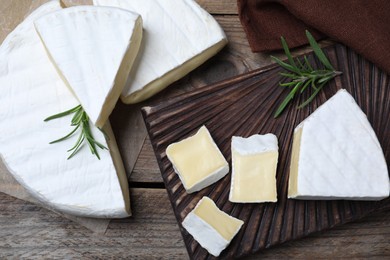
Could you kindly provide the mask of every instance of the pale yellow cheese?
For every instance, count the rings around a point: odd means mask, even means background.
[[[179,176],[184,186],[188,192],[193,192],[201,189],[213,183],[226,175],[229,169],[228,164],[226,160],[214,142],[209,132],[205,126],[202,126],[196,134],[179,142],[169,145],[166,151],[167,156],[172,163],[175,170]]]
[[[237,232],[240,228],[243,223],[243,221],[230,216],[224,212],[219,209],[211,199],[207,197],[203,197],[203,198],[194,210],[194,214],[196,215],[211,226],[225,239],[229,241],[235,236]]]
[[[270,151],[262,153],[243,155],[234,150],[232,154],[234,177],[232,187],[230,200],[234,202],[277,202],[276,181],[275,177],[278,158],[278,151]]]
[[[288,197],[293,197],[298,195],[298,187],[297,189],[298,183],[298,166],[300,151],[300,150],[302,131],[303,128],[299,128],[294,134],[293,142],[292,155],[290,166],[290,172],[288,190]]]
[[[269,133],[264,135],[256,134],[246,138],[245,137],[233,136],[231,144],[232,158],[232,171],[231,184],[229,198],[230,202],[243,203],[250,203],[273,202],[277,202],[276,176],[276,172],[278,160],[278,142],[277,137],[273,134]]]

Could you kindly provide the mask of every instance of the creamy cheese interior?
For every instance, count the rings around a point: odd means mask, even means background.
[[[219,209],[211,199],[207,197],[204,197],[194,210],[194,213],[203,220],[215,229],[225,240],[230,241],[235,235],[243,223],[241,220],[232,217],[227,214]]]
[[[190,189],[203,180],[217,172],[221,169],[228,166],[227,162],[212,139],[210,134],[205,126],[202,126],[196,134],[177,143],[171,144],[166,151],[167,155],[181,179],[185,188]]]
[[[231,192],[230,200],[234,202],[277,202],[276,180],[275,176],[278,159],[278,151],[270,151],[261,153],[246,155],[242,155],[233,149],[232,155],[234,176]]]
[[[300,128],[295,131],[293,141],[292,155],[291,159],[290,168],[289,178],[288,193],[288,198],[292,198],[298,195],[298,175],[299,159],[301,140],[302,132],[303,128]]]

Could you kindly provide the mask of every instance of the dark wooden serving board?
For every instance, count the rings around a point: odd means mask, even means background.
[[[208,196],[214,200],[220,209],[244,221],[244,225],[227,249],[221,254],[221,258],[241,257],[284,242],[304,237],[310,234],[328,229],[341,224],[359,219],[372,212],[390,208],[390,199],[374,202],[350,201],[304,201],[287,199],[287,190],[293,131],[298,124],[341,88],[347,89],[355,98],[357,102],[366,114],[376,133],[383,149],[389,169],[390,154],[390,77],[374,65],[343,45],[338,44],[328,47],[324,50],[337,70],[342,71],[342,75],[331,81],[309,106],[299,110],[295,108],[311,94],[307,93],[293,101],[279,118],[274,119],[273,115],[278,105],[289,92],[278,86],[279,82],[284,80],[279,74],[280,68],[273,65],[260,69],[174,97],[162,103],[142,108],[144,118],[170,200],[191,259],[202,259],[213,258],[186,231],[181,225],[183,219],[203,196]],[[253,134],[275,133],[279,141],[279,161],[277,174],[278,203],[247,204],[229,203],[228,198],[231,177],[230,173],[220,181],[194,194],[187,194],[165,154],[165,150],[168,145],[191,135],[202,125],[206,125],[214,139],[229,163],[231,163],[230,146],[231,137],[235,135],[248,137]],[[319,64],[313,55],[309,54],[309,61]]]

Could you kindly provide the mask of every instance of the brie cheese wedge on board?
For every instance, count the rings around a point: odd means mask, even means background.
[[[303,199],[321,199],[380,200],[389,196],[389,179],[387,167],[384,155],[376,135],[367,118],[354,99],[346,90],[339,90],[337,93],[297,126],[294,132],[292,156],[291,160],[288,193],[288,198]]]
[[[150,97],[184,76],[213,56],[226,45],[227,40],[224,32],[214,18],[204,10],[193,0],[142,0],[138,1],[132,0],[93,0],[94,5],[111,6],[118,7],[138,13],[142,16],[144,31],[144,35],[141,49],[122,94],[122,102],[129,104],[140,102]]]
[[[65,135],[71,130],[70,124],[71,116],[61,118],[48,122],[42,121],[47,117],[74,107],[79,104],[60,77],[52,63],[34,27],[34,21],[46,14],[61,9],[60,1],[50,1],[37,9],[8,35],[0,48],[0,155],[10,173],[38,200],[52,208],[69,214],[87,217],[108,218],[118,218],[130,216],[130,206],[128,184],[124,169],[111,127],[108,123],[104,129],[109,137],[109,141],[105,140],[104,136],[96,127],[91,127],[92,133],[97,141],[109,148],[109,150],[99,150],[100,160],[91,154],[88,146],[84,145],[72,159],[67,160],[67,150],[73,146],[78,135],[53,145],[48,143]]]
[[[276,172],[278,160],[278,141],[276,136],[272,134],[260,135],[256,134],[246,138],[234,136],[233,135],[231,144],[232,158],[232,170],[231,185],[229,199],[231,202],[246,203],[273,202],[277,202]]]
[[[179,142],[171,144],[167,147],[166,152],[168,158],[172,164],[175,171],[178,175],[187,193],[192,193],[200,190],[216,182],[225,176],[229,171],[229,165],[212,138],[208,130],[204,125],[197,132],[196,134]]]
[[[93,123],[98,127],[102,127],[114,108],[124,87],[131,68],[139,49],[142,36],[142,20],[139,15],[129,11],[112,7],[82,6],[75,6],[50,13],[36,20],[35,27],[41,38],[49,55],[57,69],[68,86],[72,90]]]
[[[211,254],[218,257],[223,250],[229,245],[231,241],[238,232],[244,223],[242,220],[235,218],[220,210],[212,200],[206,196],[201,199],[193,210],[185,218],[182,223],[183,227],[192,235],[197,242]]]

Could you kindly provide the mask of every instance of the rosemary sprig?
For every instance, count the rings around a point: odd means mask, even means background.
[[[90,127],[89,118],[87,114],[84,110],[81,105],[79,105],[71,109],[54,115],[43,120],[46,122],[55,119],[70,115],[70,114],[74,114],[71,120],[71,126],[74,126],[74,129],[68,134],[49,143],[52,144],[60,142],[69,138],[79,129],[81,130],[78,138],[75,145],[70,149],[66,152],[71,152],[70,156],[67,159],[71,158],[79,151],[82,146],[82,144],[86,141],[90,149],[92,154],[97,156],[100,161],[100,157],[96,147],[107,150],[109,149],[94,139]],[[100,131],[104,132],[99,128]]]
[[[275,113],[274,118],[278,117],[298,92],[301,94],[308,88],[312,88],[314,91],[308,99],[298,106],[298,108],[302,108],[310,103],[324,86],[328,82],[336,76],[343,73],[335,70],[322,50],[309,31],[306,31],[306,35],[310,45],[318,59],[320,61],[324,68],[320,69],[316,69],[311,65],[306,56],[304,56],[302,60],[298,58],[294,60],[288,47],[286,40],[281,36],[281,40],[283,48],[288,60],[285,62],[271,55],[271,58],[288,72],[282,72],[279,74],[291,80],[284,83],[279,83],[280,86],[289,88],[291,89],[289,94],[279,106]]]

